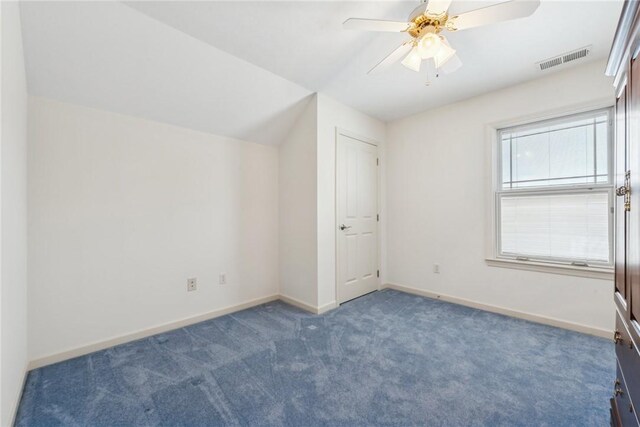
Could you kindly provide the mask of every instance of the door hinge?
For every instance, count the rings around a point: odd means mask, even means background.
[[[378,269],[377,271],[377,277],[379,278],[380,277],[380,273]]]
[[[377,158],[376,161],[376,165],[379,165],[379,158]]]
[[[379,223],[379,214],[377,214],[377,220]]]

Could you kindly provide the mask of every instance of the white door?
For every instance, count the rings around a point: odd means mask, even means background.
[[[377,146],[348,136],[339,132],[337,142],[337,231],[337,293],[339,304],[378,289],[378,165]]]

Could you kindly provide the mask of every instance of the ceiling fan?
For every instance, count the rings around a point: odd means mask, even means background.
[[[457,70],[462,64],[456,53],[447,40],[441,33],[444,30],[452,32],[530,16],[539,6],[541,0],[513,0],[474,10],[455,16],[449,16],[448,10],[452,0],[422,0],[421,4],[412,11],[408,18],[408,22],[391,21],[370,19],[350,18],[343,23],[343,28],[358,30],[388,32],[405,32],[412,37],[391,53],[370,70],[368,74],[375,73],[384,70],[404,56],[401,64],[414,71],[419,72],[423,60],[431,60],[436,69],[448,73]]]

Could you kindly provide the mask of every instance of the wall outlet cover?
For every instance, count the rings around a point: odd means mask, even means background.
[[[193,291],[197,290],[197,279],[195,278],[190,278],[188,279],[187,280],[187,291]]]

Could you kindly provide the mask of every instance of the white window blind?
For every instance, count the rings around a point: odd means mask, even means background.
[[[601,193],[570,194],[505,197],[501,198],[501,212],[502,248],[503,253],[517,256],[523,254],[534,257],[541,257],[553,259],[562,258],[607,263],[609,259],[609,195],[605,192]]]
[[[499,180],[496,192],[497,253],[500,257],[579,265],[611,266],[612,262],[612,224],[611,143],[610,110],[608,109],[505,129],[499,130]]]

